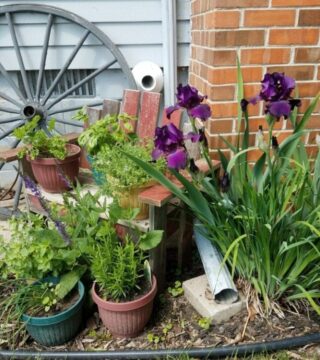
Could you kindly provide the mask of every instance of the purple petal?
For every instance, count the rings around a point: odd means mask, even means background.
[[[154,160],[158,160],[164,153],[163,151],[157,148],[155,148],[152,152],[152,159]]]
[[[264,76],[263,80],[261,82],[262,90],[261,88],[260,96],[262,99],[266,101],[271,100],[272,97],[276,95],[275,82],[274,76],[272,76],[276,73],[271,74],[267,73]]]
[[[167,126],[168,132],[168,136],[170,140],[174,142],[179,143],[182,141],[183,141],[183,135],[182,131],[177,128],[173,123],[171,123]]]
[[[199,118],[203,121],[207,120],[211,115],[211,111],[210,107],[206,104],[201,104],[191,109],[190,112],[189,112],[191,116],[195,118]]]
[[[197,106],[203,101],[205,97],[198,94],[198,90],[194,87],[189,86],[191,85],[182,86],[180,83],[177,89],[177,94],[176,96],[178,101],[178,105],[185,108],[189,110]]]
[[[199,134],[192,132],[190,132],[186,135],[185,135],[184,139],[187,140],[191,140],[193,143],[201,141],[201,139],[204,137],[200,134]]]
[[[255,105],[256,105],[258,101],[262,100],[261,96],[260,95],[256,95],[258,96],[255,96],[249,99],[249,103]]]
[[[285,118],[289,117],[291,111],[291,107],[288,101],[283,100],[281,101],[271,102],[267,107],[267,112],[268,112],[273,116],[278,119],[282,117],[283,115]]]
[[[182,169],[186,167],[187,161],[187,155],[185,151],[185,150],[180,148],[175,151],[167,156],[167,163],[169,168],[177,169]]]
[[[180,106],[176,104],[177,105],[169,106],[169,107],[165,109],[167,118],[170,119],[172,113],[180,108]]]

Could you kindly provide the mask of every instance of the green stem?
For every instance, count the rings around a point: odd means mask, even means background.
[[[208,148],[202,143],[204,142],[200,142],[200,151],[202,155],[205,159],[208,165],[211,172],[213,178],[215,177],[214,170],[215,170],[213,166],[208,152]],[[195,120],[194,118],[190,116],[190,121],[192,128],[193,132],[199,134],[199,132],[195,124]]]

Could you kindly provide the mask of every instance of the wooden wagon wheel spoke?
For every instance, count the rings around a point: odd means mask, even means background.
[[[20,48],[18,43],[15,29],[12,21],[12,17],[11,13],[6,13],[6,17],[8,22],[10,33],[13,43],[15,52],[17,57],[23,82],[25,91],[27,95],[29,101],[33,100],[32,99],[32,96],[30,86],[27,78],[26,71],[23,60],[21,54]]]
[[[61,119],[56,119],[56,122],[59,123],[73,126],[77,127],[81,127],[82,129],[83,125],[81,123],[73,121],[69,121]]]
[[[7,107],[1,106],[0,107],[0,112],[4,112],[8,113],[19,114],[20,112],[20,110],[15,109]]]
[[[23,102],[24,103],[26,103],[26,100],[24,96],[20,90],[6,70],[2,64],[0,62],[0,71],[2,75],[6,80],[10,86],[11,88],[16,94]],[[5,96],[1,96],[4,98],[6,98]],[[8,98],[8,96],[6,97]],[[10,102],[12,102],[11,100]]]
[[[9,102],[19,108],[20,108],[24,105],[21,103],[20,103],[6,94],[0,91],[0,98],[1,98]]]
[[[56,114],[62,113],[66,113],[68,112],[77,110],[81,108],[83,106],[73,106],[71,107],[67,107],[51,111],[48,112],[49,117],[50,116]],[[86,104],[87,107],[91,107],[98,106],[103,104],[103,101],[97,101],[92,103]]]
[[[43,47],[42,54],[40,62],[40,68],[38,77],[37,81],[36,92],[35,97],[36,101],[39,101],[41,88],[42,84],[45,66],[46,61],[47,57],[49,41],[50,38],[53,21],[53,16],[51,13],[48,17],[48,21],[45,34]]]
[[[21,116],[19,117],[10,118],[2,119],[0,120],[0,124],[4,124],[12,122],[15,122],[21,120]]]
[[[24,122],[19,122],[15,127],[11,128],[0,134],[0,141],[12,134],[16,128],[18,128],[24,125]]]

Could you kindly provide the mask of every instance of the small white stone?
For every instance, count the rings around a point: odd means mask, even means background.
[[[220,304],[216,303],[212,297],[207,295],[208,287],[209,287],[206,275],[202,275],[183,282],[184,295],[185,295],[187,299],[194,308],[202,317],[209,318],[215,323],[220,323],[227,320],[239,312],[246,307],[245,299],[241,293],[240,296],[240,300],[232,304]]]

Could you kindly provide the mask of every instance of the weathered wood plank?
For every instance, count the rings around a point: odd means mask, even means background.
[[[120,102],[116,100],[110,99],[105,99],[103,102],[103,107],[101,113],[101,117],[103,117],[107,115],[114,115],[119,113],[120,106]]]
[[[148,138],[149,139],[153,139],[154,135],[157,124],[159,111],[161,94],[153,92],[143,92],[142,95],[141,103],[139,120],[137,132],[138,137],[142,139]]]

